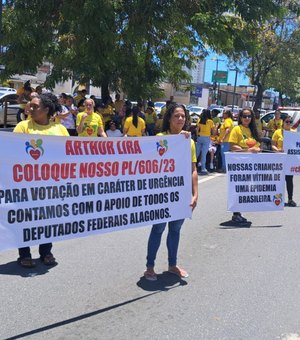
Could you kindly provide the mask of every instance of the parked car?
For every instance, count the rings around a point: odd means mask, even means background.
[[[15,93],[17,92],[16,89],[7,87],[0,87],[0,96],[4,95],[2,94],[11,93]]]
[[[222,106],[215,105],[211,105],[209,108],[210,111],[215,110],[217,110],[219,112],[217,116],[217,117],[221,118],[223,117],[223,113],[225,110],[226,109]]]
[[[17,95],[8,91],[0,96],[0,125],[4,125],[4,122],[5,100],[7,103],[7,124],[11,125],[15,125],[17,124],[17,120],[16,115],[19,109],[20,109],[20,105],[17,101]]]
[[[205,108],[204,107],[196,106],[188,106],[188,109],[190,117],[191,123],[192,125],[196,125],[197,122],[201,115],[201,114]]]
[[[285,119],[285,118],[288,114],[292,119],[293,124],[297,123],[297,122],[300,118],[300,109],[298,108],[288,108],[284,109],[280,109],[281,113],[281,119]],[[275,110],[268,112],[261,117],[261,121],[266,124],[272,119],[274,118],[275,114]]]
[[[160,114],[160,113],[163,107],[164,108],[166,106],[166,102],[154,102],[154,108],[157,115]]]
[[[234,121],[238,120],[238,118],[239,112],[243,109],[235,105],[232,108],[232,105],[228,105],[224,107],[225,112],[226,110],[230,110],[232,112],[233,116],[233,120],[236,120]]]

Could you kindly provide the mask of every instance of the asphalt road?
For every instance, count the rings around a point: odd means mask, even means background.
[[[249,213],[245,214],[253,223],[250,229],[221,226],[232,217],[226,210],[226,186],[225,175],[199,177],[199,203],[192,220],[187,220],[183,226],[179,254],[179,263],[191,274],[187,280],[180,280],[166,272],[167,262],[165,235],[158,256],[156,270],[160,273],[158,282],[146,282],[142,276],[145,264],[146,245],[150,229],[146,227],[56,243],[53,250],[59,264],[51,270],[40,263],[36,269],[26,270],[16,265],[17,252],[13,250],[0,253],[0,292],[1,310],[0,339],[148,339],[287,339],[300,339],[300,192],[300,177],[295,177],[295,192],[294,199],[299,205],[295,208],[287,208],[282,212]],[[37,258],[37,248],[33,247],[33,257]]]

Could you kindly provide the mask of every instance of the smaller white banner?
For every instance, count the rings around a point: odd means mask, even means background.
[[[284,206],[285,178],[285,168],[284,166],[286,155],[282,153],[276,153],[272,154],[264,153],[256,154],[248,153],[233,152],[229,153],[225,153],[227,167],[228,201],[228,211],[238,212],[257,211],[276,211],[283,210]]]
[[[286,175],[300,175],[300,133],[291,132],[287,131],[284,131],[284,140],[283,144],[285,153],[287,154],[286,161]]]

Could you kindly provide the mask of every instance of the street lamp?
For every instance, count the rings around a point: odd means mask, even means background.
[[[219,61],[225,61],[225,60],[217,58],[218,57],[213,57],[215,58],[210,59],[216,61],[216,76],[217,78],[218,71],[218,67]],[[217,82],[217,92],[215,96],[217,104],[218,104],[218,100],[220,87],[220,82]]]
[[[231,71],[235,71],[236,72],[235,75],[234,89],[232,105],[232,110],[233,112],[235,101],[236,93],[237,77],[239,70],[236,66],[234,69],[230,69]]]

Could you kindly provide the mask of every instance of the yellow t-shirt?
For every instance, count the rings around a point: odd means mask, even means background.
[[[209,136],[211,135],[211,131],[214,126],[214,124],[212,120],[210,119],[209,118],[206,122],[206,124],[201,124],[199,120],[198,126],[199,124],[200,128],[200,133],[199,131],[198,136]]]
[[[76,105],[77,107],[79,103],[79,102],[84,99],[85,100],[86,99],[85,96],[84,96],[80,94],[78,95],[73,98]]]
[[[115,114],[112,106],[108,105],[108,106],[101,109],[101,114],[103,118],[101,119],[103,119],[103,123],[104,125],[110,120],[112,120]]]
[[[229,141],[229,143],[232,143],[237,145],[244,149],[247,149],[254,146],[259,147],[260,143],[255,140],[252,135],[250,128],[247,128],[241,125],[238,125],[233,128],[230,134]]]
[[[93,112],[91,113],[93,114],[88,115],[84,122],[83,131],[79,134],[78,135],[82,137],[97,137],[98,133],[98,128],[101,127],[103,128],[103,123],[101,118],[97,113]],[[80,124],[81,119],[84,113],[85,112],[79,112],[76,118],[76,126],[79,126]]]
[[[124,105],[124,101],[122,100],[118,100],[117,102],[117,99],[114,103],[114,108],[116,113],[122,112],[121,111]]]
[[[137,127],[134,126],[132,121],[133,119],[133,117],[128,117],[125,121],[124,125],[124,129],[128,129],[127,133],[125,133],[129,136],[134,137],[138,137],[142,136],[142,133],[145,129],[145,122],[142,118],[138,117],[138,122]]]
[[[272,119],[268,122],[267,127],[269,129],[273,130],[282,129],[283,124],[283,120],[282,119],[276,120],[274,119],[276,118]],[[272,136],[274,132],[275,131],[269,131],[269,136],[272,137]]]
[[[277,148],[282,150],[283,149],[283,145],[284,135],[283,129],[277,129],[274,133],[272,137],[272,141],[276,142],[276,144]],[[290,130],[289,131],[289,132],[293,132],[297,131],[292,129]]]
[[[163,119],[161,118],[157,120],[155,124],[155,131],[157,132],[162,130],[163,123]]]
[[[195,143],[191,138],[191,159],[192,163],[196,163],[197,162],[196,151]],[[157,136],[170,135],[170,133],[168,132],[161,132],[157,134]]]
[[[166,106],[162,108],[160,112],[162,118],[163,118],[167,110],[167,107]]]
[[[234,125],[233,120],[229,117],[227,118],[226,118],[220,128],[220,131],[219,140],[222,140],[224,136],[227,129],[230,129],[230,131],[233,129]],[[229,140],[230,133],[228,133],[223,142],[228,142]]]
[[[145,118],[146,124],[154,124],[156,120],[156,118],[155,120],[156,116],[155,112],[150,113],[146,111],[145,114]]]
[[[56,122],[51,121],[50,120],[48,125],[40,125],[36,123],[31,119],[27,120],[24,120],[17,124],[13,131],[14,132],[18,133],[37,134],[44,135],[65,136],[69,136],[69,134],[66,128],[61,124]]]
[[[278,149],[282,149],[283,147],[283,131],[282,129],[278,129],[273,133],[272,140],[274,142],[276,142],[276,145]]]

